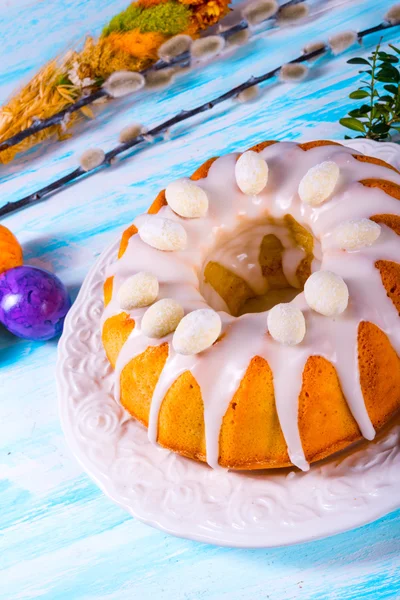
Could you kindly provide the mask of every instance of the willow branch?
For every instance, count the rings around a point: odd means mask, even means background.
[[[189,110],[183,110],[173,117],[165,121],[146,132],[146,134],[141,134],[129,141],[118,145],[106,153],[103,163],[93,171],[87,172],[80,167],[50,184],[27,196],[15,202],[9,202],[0,209],[0,217],[37,203],[45,197],[61,188],[66,184],[70,183],[85,175],[89,175],[112,163],[115,158],[125,152],[163,133],[173,126],[212,109],[227,100],[237,97],[242,91],[271,79],[279,73],[281,66],[259,76],[253,76],[241,84],[209,101]],[[326,45],[308,53],[304,53],[292,60],[290,64],[306,62],[321,55],[326,54],[330,47]],[[372,31],[376,32],[394,26],[383,23],[378,26],[374,27]],[[361,39],[371,33],[371,29],[358,32],[358,38]]]
[[[48,128],[62,124],[66,116],[78,111],[83,107],[91,104],[100,98],[105,98],[112,99],[102,87],[92,92],[83,96],[78,100],[59,112],[46,119],[42,120],[38,119],[30,126],[18,133],[0,142],[0,152],[8,149],[18,144],[28,138]],[[190,66],[191,62],[190,52],[186,51],[174,57],[167,61],[160,59],[151,66],[140,72],[144,75],[152,71],[157,71],[175,66],[179,66],[183,68]],[[244,19],[237,24],[218,34],[226,40],[238,32],[249,28],[248,22]],[[305,0],[289,0],[281,5],[277,13],[265,21],[274,21],[277,17],[282,9],[290,5],[295,5]]]

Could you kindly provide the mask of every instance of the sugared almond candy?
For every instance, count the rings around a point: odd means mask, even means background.
[[[299,344],[304,338],[306,331],[306,326],[304,316],[301,310],[289,304],[283,303],[275,305],[269,312],[267,319],[268,330],[273,339],[285,345],[293,346]]]
[[[335,316],[344,312],[348,304],[349,294],[347,286],[343,279],[338,275],[329,271],[317,271],[310,276],[305,283],[304,290],[305,298],[308,305],[315,311],[325,316]]]
[[[192,355],[200,353],[210,347],[217,339],[221,332],[221,319],[217,312],[211,309],[198,309],[186,315],[180,322],[173,336],[173,346],[175,351],[180,354],[187,355]]]
[[[120,308],[124,310],[130,310],[137,308],[145,307],[151,305],[157,298],[159,291],[159,284],[157,278],[152,274],[144,272],[139,272],[125,280],[119,289],[117,296]]]
[[[174,212],[183,217],[192,218],[204,217],[207,213],[208,209],[208,198],[206,192],[192,181],[189,179],[180,179],[170,183],[166,189],[166,199],[168,204]]]
[[[332,161],[325,161],[311,168],[305,175],[300,182],[298,191],[301,201],[311,206],[317,206],[323,203],[333,192],[338,180],[340,172],[337,164]]]
[[[268,180],[268,166],[266,161],[256,152],[250,150],[243,153],[236,162],[235,169],[236,182],[242,192],[247,195],[258,195],[265,187]]]
[[[159,250],[168,251],[173,251],[182,250],[186,247],[187,241],[187,235],[185,229],[181,224],[170,219],[156,216],[149,216],[139,228],[139,235],[143,242]]]
[[[184,315],[184,311],[181,305],[173,299],[165,298],[155,303],[147,309],[143,316],[141,324],[141,330],[147,337],[154,338],[162,338],[175,330]]]
[[[351,220],[344,222],[336,228],[333,233],[333,237],[338,247],[345,250],[358,250],[364,247],[370,246],[379,238],[381,231],[380,225],[369,219],[364,218],[359,220]]]

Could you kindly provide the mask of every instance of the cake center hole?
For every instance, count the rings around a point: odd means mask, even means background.
[[[303,290],[305,281],[310,274],[313,255],[314,238],[310,232],[289,215],[280,221],[261,222],[244,225],[233,232],[221,234],[206,258],[200,278],[200,289],[208,304],[216,310],[226,310],[235,317],[246,313],[263,312],[282,302],[289,302]]]

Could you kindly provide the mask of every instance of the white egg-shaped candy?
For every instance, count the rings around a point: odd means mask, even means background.
[[[196,310],[186,315],[180,322],[173,336],[173,348],[177,353],[185,355],[192,355],[200,353],[210,347],[218,338],[221,332],[222,323],[219,314],[213,310],[205,308]]]
[[[308,305],[315,311],[325,316],[329,317],[338,315],[344,312],[348,306],[349,294],[347,285],[339,275],[329,271],[317,271],[310,276],[305,283],[304,290],[305,298]]]
[[[332,161],[326,161],[311,167],[300,182],[298,192],[302,202],[311,206],[317,206],[321,204],[330,197],[334,190],[340,175],[340,171],[338,165]]]
[[[151,215],[139,226],[139,235],[143,242],[159,250],[168,251],[173,251],[182,250],[186,247],[187,241],[187,235],[183,226],[179,223],[170,219]]]
[[[269,171],[267,162],[255,151],[250,150],[243,153],[238,159],[235,166],[235,173],[237,185],[244,194],[249,195],[258,195],[265,187],[268,180],[268,173]]]
[[[334,230],[333,235],[334,241],[339,248],[346,250],[354,251],[371,245],[379,238],[381,231],[380,225],[369,219],[364,218],[359,220],[352,220],[346,221],[341,224]]]
[[[183,217],[190,218],[196,218],[203,217],[207,214],[208,208],[208,198],[206,192],[199,186],[189,179],[184,178],[172,182],[167,186],[165,191],[167,203],[175,213]]]
[[[181,305],[173,299],[166,298],[158,301],[148,308],[144,314],[141,323],[141,330],[147,337],[154,338],[162,338],[175,330],[184,315],[184,311]]]
[[[119,289],[117,295],[120,308],[124,310],[130,310],[137,308],[145,307],[151,305],[157,298],[159,291],[159,284],[157,278],[152,274],[144,272],[139,272],[125,280]]]
[[[306,331],[305,319],[302,311],[295,307],[285,303],[275,305],[269,312],[267,319],[268,330],[273,339],[282,344],[291,346],[299,344],[304,338]]]

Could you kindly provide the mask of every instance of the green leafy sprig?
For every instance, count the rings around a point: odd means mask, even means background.
[[[355,138],[367,138],[379,141],[391,139],[393,134],[400,132],[400,70],[399,66],[400,49],[389,43],[389,47],[394,53],[381,50],[381,43],[377,47],[367,59],[360,57],[353,58],[347,61],[349,64],[362,65],[368,67],[358,72],[366,77],[361,81],[363,85],[348,95],[351,99],[365,101],[362,105],[348,113],[348,117],[343,118],[339,121],[344,127],[360,133]],[[352,139],[347,134],[344,139]]]

